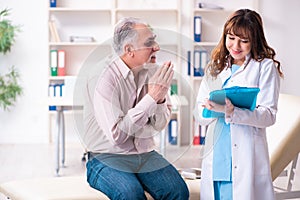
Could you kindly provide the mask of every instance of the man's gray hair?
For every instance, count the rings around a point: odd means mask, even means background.
[[[145,24],[143,21],[137,18],[129,17],[128,17],[120,20],[115,26],[114,30],[113,43],[113,47],[115,51],[118,55],[122,55],[124,53],[124,49],[125,45],[129,44],[136,45],[138,34],[136,30],[134,28],[135,25],[140,24]]]

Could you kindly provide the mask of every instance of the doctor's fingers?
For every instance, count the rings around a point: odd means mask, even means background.
[[[219,112],[223,112],[224,114],[225,110],[225,105],[218,104],[212,101],[210,101],[210,106],[211,104],[212,108],[211,110]]]
[[[234,106],[228,98],[226,98],[225,101],[226,105],[225,103],[225,112],[230,115],[233,111],[234,110]]]
[[[210,110],[214,107],[209,103],[213,101],[210,101],[210,100],[206,98],[206,100],[205,98],[202,104],[202,106]]]

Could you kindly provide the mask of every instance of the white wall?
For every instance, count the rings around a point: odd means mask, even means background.
[[[300,14],[299,10],[300,6],[300,1],[296,0],[279,1],[275,3],[271,0],[262,0],[259,5],[262,16],[264,21],[265,27],[266,36],[269,43],[277,52],[277,59],[281,62],[285,77],[282,82],[281,91],[284,93],[300,96],[300,88],[299,90],[300,80],[299,76],[300,72],[300,68],[298,58],[299,58],[299,54],[300,36],[299,38],[300,26],[299,20],[300,18]]]
[[[48,142],[48,110],[47,106],[48,70],[48,50],[47,46],[48,34],[48,17],[47,15],[48,1],[32,0],[23,1],[17,0],[0,0],[0,9],[7,8],[12,8],[10,19],[16,24],[22,24],[22,32],[19,33],[11,52],[4,56],[0,54],[0,73],[6,72],[7,66],[14,65],[20,71],[24,92],[23,96],[18,99],[16,106],[12,108],[10,112],[0,110],[0,143],[24,143]],[[297,77],[300,72],[297,60],[299,50],[296,45],[300,45],[298,33],[300,30],[300,23],[299,25],[300,13],[295,9],[300,8],[300,1],[296,0],[280,1],[275,3],[270,0],[261,0],[259,5],[265,24],[266,36],[270,44],[277,52],[278,58],[282,63],[285,75],[285,79],[282,83],[282,92],[300,96],[300,90],[296,87],[299,85],[300,79]],[[191,8],[187,5],[187,1],[184,1],[185,15],[187,18]],[[188,27],[191,23],[185,17],[183,22],[189,22]]]
[[[15,44],[12,49],[11,52],[4,56],[0,54],[0,74],[7,72],[7,66],[11,66],[14,65],[19,71],[21,75],[21,79],[24,92],[23,96],[19,98],[16,106],[12,108],[10,112],[7,112],[0,109],[0,142],[43,142],[47,141],[47,130],[48,128],[46,99],[48,91],[47,90],[47,78],[48,74],[47,61],[48,58],[47,53],[47,37],[48,32],[47,27],[47,1],[32,0],[28,1],[24,1],[14,0],[10,1],[4,0],[0,0],[0,9],[11,8],[11,15],[7,17],[15,24],[23,25],[21,27],[22,32],[18,33]]]

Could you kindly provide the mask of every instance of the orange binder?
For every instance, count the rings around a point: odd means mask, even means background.
[[[63,50],[58,50],[58,76],[65,76],[65,51]]]

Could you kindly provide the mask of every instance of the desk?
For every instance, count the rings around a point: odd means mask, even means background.
[[[55,127],[55,154],[54,152],[55,158],[55,172],[57,176],[59,175],[59,171],[61,166],[64,167],[65,165],[65,127],[64,110],[81,110],[84,108],[81,106],[74,106],[72,101],[71,99],[55,98],[51,98],[48,103],[48,105],[56,106],[56,110],[53,110],[56,112]]]

